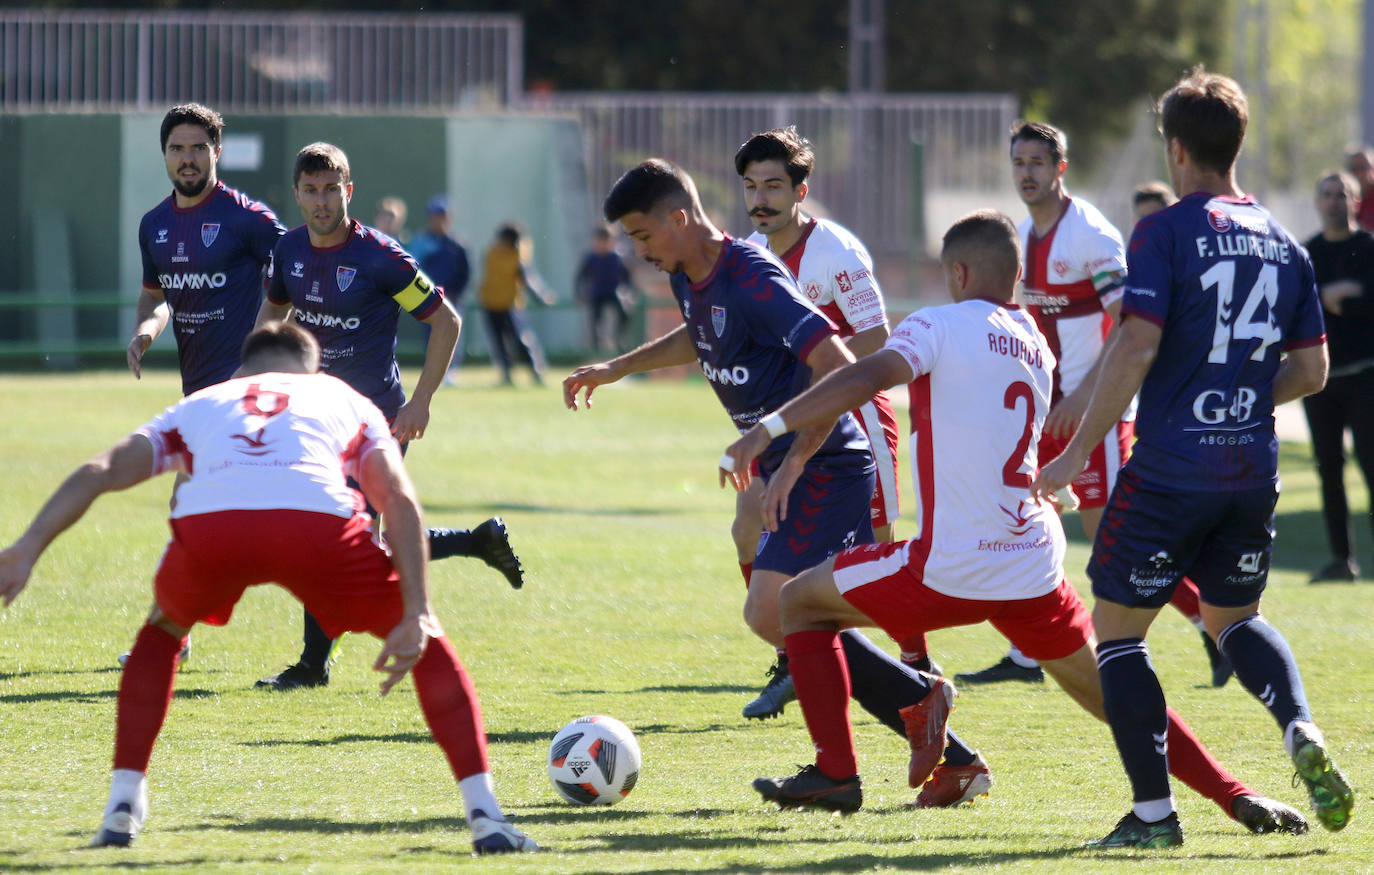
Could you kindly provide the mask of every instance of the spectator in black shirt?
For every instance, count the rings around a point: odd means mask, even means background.
[[[1374,375],[1374,236],[1357,226],[1360,184],[1346,172],[1333,171],[1323,174],[1318,183],[1316,203],[1323,230],[1306,242],[1314,267],[1323,306],[1330,357],[1329,378],[1323,391],[1303,398],[1322,495],[1323,514],[1332,555],[1331,561],[1313,575],[1312,582],[1354,580],[1359,570],[1352,552],[1352,529],[1343,481],[1345,430],[1351,430],[1356,458],[1368,488],[1374,485]],[[1374,494],[1370,511],[1374,515]]]

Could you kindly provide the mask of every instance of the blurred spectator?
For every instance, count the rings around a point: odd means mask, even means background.
[[[576,278],[576,299],[588,307],[589,321],[589,345],[594,350],[608,349],[618,352],[626,351],[625,333],[635,292],[630,275],[620,255],[615,251],[612,232],[606,226],[600,226],[593,233],[592,248],[584,256]],[[603,334],[603,322],[608,312],[611,317],[610,331]]]
[[[1156,180],[1139,185],[1133,190],[1132,203],[1136,221],[1174,204],[1178,200],[1169,185],[1161,181]]]
[[[1322,391],[1303,398],[1321,490],[1323,513],[1332,559],[1312,576],[1312,582],[1353,580],[1359,572],[1352,550],[1353,534],[1344,485],[1345,432],[1348,427],[1353,435],[1355,454],[1367,487],[1374,486],[1374,406],[1368,402],[1374,395],[1374,275],[1374,236],[1356,225],[1358,181],[1345,173],[1330,170],[1319,178],[1315,201],[1323,229],[1306,242],[1322,301],[1330,358],[1328,381]]]
[[[439,193],[426,204],[426,229],[413,237],[408,248],[426,274],[444,290],[445,295],[456,311],[462,314],[462,299],[470,277],[470,266],[466,250],[450,232],[451,222],[447,197]],[[444,381],[446,385],[456,385],[457,373],[462,361],[467,333],[462,332]]]
[[[528,291],[544,304],[552,306],[556,299],[545,287],[530,262],[529,244],[518,226],[508,222],[498,228],[494,239],[485,252],[483,274],[479,290],[479,300],[486,317],[490,350],[494,364],[502,370],[502,385],[511,385],[511,356],[515,355],[531,368],[535,382],[542,385],[545,362],[542,348],[537,338],[524,321],[521,312],[524,306],[524,292]]]
[[[1346,155],[1346,169],[1354,178],[1358,185],[1358,202],[1356,206],[1356,222],[1359,227],[1367,231],[1374,231],[1374,154],[1368,146],[1359,145],[1348,149]]]
[[[373,227],[391,237],[399,243],[406,244],[408,236],[405,227],[408,212],[405,202],[397,196],[386,196],[379,201],[376,210],[373,223]]]

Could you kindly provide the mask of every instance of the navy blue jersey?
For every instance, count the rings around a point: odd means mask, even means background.
[[[212,193],[196,206],[182,209],[171,195],[142,217],[138,235],[142,259],[144,288],[161,291],[170,308],[172,325],[177,345],[184,394],[227,380],[239,368],[241,343],[252,329],[262,296],[264,268],[269,265],[274,247],[285,229],[268,207],[219,182]]]
[[[770,252],[727,236],[714,269],[701,283],[692,284],[685,274],[672,274],[670,283],[694,343],[701,369],[738,429],[743,432],[810,386],[813,372],[803,363],[815,346],[837,332],[836,326],[802,296],[790,271]],[[874,465],[869,443],[851,413],[844,414],[807,465],[859,471],[870,470]],[[765,478],[775,470],[796,436],[790,432],[773,440],[758,461]]]
[[[406,400],[395,355],[399,314],[402,308],[422,320],[440,308],[443,296],[394,239],[352,219],[350,233],[344,243],[324,250],[312,247],[306,226],[296,227],[280,239],[274,257],[267,298],[277,305],[292,304],[296,321],[317,338],[322,349],[321,370],[341,379],[375,404],[392,420]]]
[[[1301,245],[1250,197],[1238,199],[1198,192],[1138,223],[1128,251],[1128,284],[1121,311],[1163,327],[1158,354],[1142,386],[1136,428],[1137,442],[1127,466],[1149,482],[1188,491],[1217,491],[1255,488],[1276,482],[1278,442],[1274,432],[1273,384],[1282,351],[1324,342],[1323,321],[1311,262]]]

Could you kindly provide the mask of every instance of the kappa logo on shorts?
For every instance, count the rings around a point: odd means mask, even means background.
[[[201,229],[201,238],[203,246],[207,248],[211,246],[216,240],[221,227],[221,223],[203,223]]]
[[[340,266],[336,271],[336,280],[340,291],[346,291],[349,287],[357,274],[356,268]]]

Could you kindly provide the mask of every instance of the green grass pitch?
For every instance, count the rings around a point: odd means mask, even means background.
[[[408,462],[432,524],[466,527],[501,513],[527,568],[527,587],[513,592],[498,574],[468,559],[432,566],[433,603],[481,692],[498,795],[520,826],[549,850],[526,858],[472,859],[457,788],[426,730],[408,680],[384,700],[376,695],[375,640],[349,637],[328,688],[277,696],[252,689],[253,682],[295,658],[300,630],[300,609],[284,592],[267,586],[249,592],[226,629],[200,628],[152,762],[150,820],[131,850],[85,848],[105,804],[119,654],[129,646],[149,604],[150,576],[164,543],[170,476],[105,499],[41,561],[31,586],[0,618],[0,873],[69,871],[405,873],[448,871],[555,873],[678,873],[932,871],[936,870],[1374,872],[1374,764],[1371,584],[1308,586],[1307,575],[1324,560],[1315,478],[1304,446],[1286,447],[1278,542],[1265,610],[1297,651],[1315,713],[1358,796],[1352,824],[1343,833],[1255,837],[1176,784],[1187,843],[1176,851],[1143,854],[1088,852],[1077,846],[1105,834],[1129,805],[1129,790],[1109,734],[1050,684],[967,689],[951,722],[994,767],[992,795],[958,810],[910,811],[905,744],[860,711],[853,714],[866,793],[864,810],[848,818],[763,806],[748,784],[756,776],[788,773],[812,756],[798,706],[768,723],[746,722],[739,711],[761,684],[772,654],[739,619],[743,590],[727,533],[734,501],[716,486],[715,465],[733,430],[704,382],[642,381],[598,390],[591,413],[564,411],[556,388],[499,390],[489,369],[468,369],[462,387],[438,394],[428,436],[412,446]],[[7,498],[0,510],[0,541],[9,543],[69,469],[178,399],[178,381],[165,371],[135,382],[127,373],[0,376],[0,450]],[[1308,810],[1271,718],[1236,682],[1214,691],[1196,630],[1166,609],[1151,636],[1152,653],[1170,700],[1219,757],[1253,788]],[[568,720],[587,713],[611,713],[636,730],[645,755],[642,778],[631,797],[612,809],[578,809],[557,800],[543,765],[550,737]],[[935,655],[949,672],[981,668],[1000,656],[1005,643],[987,626],[933,633]],[[1351,475],[1362,561],[1373,569],[1362,488]],[[1087,548],[1079,536],[1070,546],[1068,573],[1083,592]],[[905,517],[898,534],[911,535],[909,476],[903,459]]]

